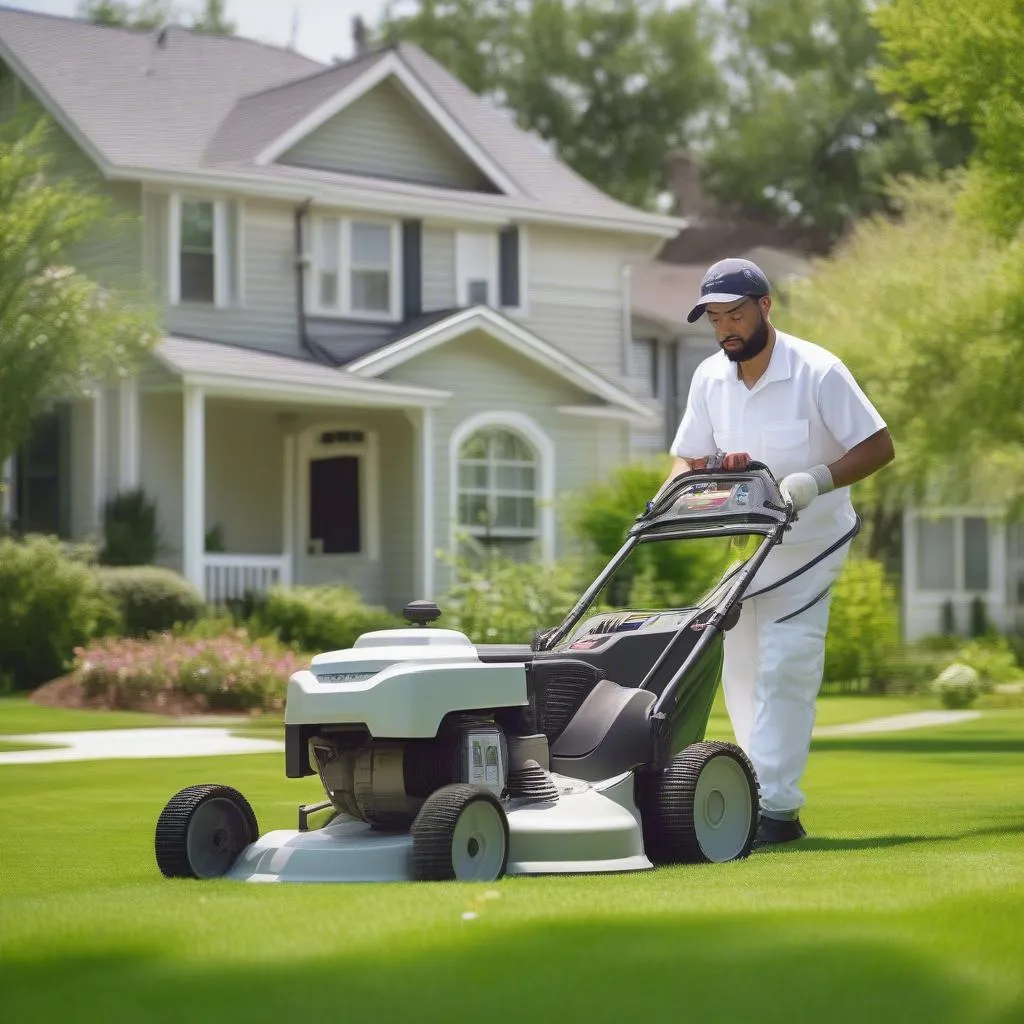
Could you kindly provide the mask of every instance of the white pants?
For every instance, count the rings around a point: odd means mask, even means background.
[[[808,758],[815,719],[815,704],[823,678],[825,641],[831,600],[831,592],[792,618],[778,621],[798,611],[831,586],[846,560],[848,543],[795,579],[764,595],[744,600],[738,624],[724,636],[723,693],[737,743],[752,761],[761,787],[761,814],[785,820],[795,817],[805,802],[799,786]],[[791,573],[829,546],[830,541],[813,544],[775,547],[746,591],[752,594]]]

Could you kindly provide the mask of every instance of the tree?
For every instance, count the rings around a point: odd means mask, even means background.
[[[107,215],[107,205],[98,197],[87,195],[75,180],[46,180],[48,123],[39,120],[27,128],[19,116],[6,125],[0,135],[0,465],[28,438],[34,417],[52,401],[78,395],[93,382],[126,374],[159,336],[155,316],[140,304],[135,305],[102,286],[72,265],[71,253]]]
[[[869,0],[724,0],[718,37],[726,52],[721,63],[730,69],[730,100],[725,110],[711,119],[702,162],[704,188],[725,209],[745,217],[779,223],[802,233],[811,247],[825,252],[858,217],[889,208],[885,184],[890,175],[933,173],[962,163],[970,149],[970,134],[923,120],[909,124],[898,115],[876,87],[872,74],[880,61],[878,32],[869,20]]]
[[[137,4],[126,0],[80,0],[79,15],[99,24],[145,30],[152,30],[176,21],[181,15],[175,0],[141,0]],[[201,12],[193,15],[186,26],[194,30],[213,34],[232,35],[236,33],[236,25],[227,18],[225,0],[205,0]]]
[[[142,0],[137,4],[124,0],[82,0],[79,6],[79,15],[96,23],[109,26],[149,30],[161,27],[175,19],[175,6],[173,0]]]
[[[666,155],[691,139],[697,120],[718,95],[719,84],[699,3],[670,7],[662,0],[588,0],[586,4],[563,0],[415,0],[410,13],[399,14],[399,4],[391,0],[373,34],[379,42],[411,41],[417,43],[477,93],[491,97],[512,114],[519,126],[551,144],[568,166],[615,198],[641,207],[654,208],[666,186]]]
[[[1009,238],[1024,220],[1024,191],[1020,186],[1020,169],[1024,144],[1024,6],[1017,0],[894,0],[874,11],[873,20],[881,32],[888,65],[875,75],[882,89],[894,95],[899,113],[915,121],[932,116],[955,125],[968,125],[978,140],[967,197],[970,212],[983,216],[994,230]]]
[[[779,326],[818,342],[843,358],[890,426],[898,449],[896,462],[857,486],[858,500],[866,514],[868,548],[871,556],[897,556],[902,509],[927,497],[958,504],[1012,502],[1024,488],[1024,423],[1019,398],[1024,392],[1024,289],[1021,284],[1024,244],[1006,243],[958,212],[967,174],[959,171],[939,181],[905,180],[890,188],[890,202],[901,211],[898,217],[876,215],[862,221],[828,259],[818,262],[810,278],[794,286]]]

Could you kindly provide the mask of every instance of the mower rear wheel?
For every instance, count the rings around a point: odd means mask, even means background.
[[[759,789],[754,768],[741,748],[731,743],[704,741],[692,744],[676,754],[664,770],[641,778],[638,793],[647,855],[654,864],[723,862],[745,858],[752,850],[759,820]]]
[[[492,881],[502,877],[507,869],[510,841],[509,825],[503,806],[491,790],[483,787],[459,783],[445,786],[432,793],[424,802],[412,826],[412,854],[415,879],[425,881]]]
[[[155,837],[156,860],[161,871],[166,877],[211,878],[222,876],[228,872],[244,848],[259,838],[256,816],[250,804],[242,794],[230,787],[213,784],[186,787],[168,801],[158,819]]]

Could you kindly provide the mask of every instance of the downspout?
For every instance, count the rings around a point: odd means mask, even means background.
[[[305,253],[304,236],[304,221],[312,202],[312,197],[308,197],[301,205],[296,208],[294,220],[294,233],[298,331],[300,343],[316,361],[334,366],[333,362],[311,338],[308,333],[305,303],[305,272],[308,261]]]

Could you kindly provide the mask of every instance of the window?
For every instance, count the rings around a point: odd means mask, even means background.
[[[973,592],[987,591],[989,587],[989,533],[987,520],[980,517],[971,517],[963,519],[963,551],[964,589]]]
[[[395,224],[365,221],[352,221],[335,217],[323,217],[315,221],[313,245],[314,260],[312,302],[314,312],[375,319],[399,319],[400,293],[398,262],[401,250],[399,226]]]
[[[917,523],[917,548],[916,553],[918,573],[918,586],[920,590],[952,590],[956,589],[954,520],[950,518],[936,519],[920,518]]]
[[[476,431],[461,445],[458,455],[458,526],[476,538],[486,539],[536,538],[539,532],[537,510],[538,467],[536,455],[531,446],[518,434],[501,426]]]
[[[971,593],[986,592],[990,586],[990,533],[988,521],[983,517],[948,516],[933,518],[922,516],[916,520],[916,542],[917,588],[922,591],[958,591]]]
[[[216,289],[215,224],[214,202],[210,201],[183,200],[181,204],[179,271],[180,301],[211,304],[215,302]]]
[[[146,257],[165,268],[170,305],[184,304],[222,307],[244,304],[244,275],[243,206],[241,201],[171,193],[167,198],[165,230],[153,235],[164,239],[167,246],[166,259],[156,262],[156,253],[151,251]],[[159,202],[163,197],[154,197],[153,201]]]
[[[498,309],[525,311],[523,295],[523,264],[525,240],[522,227],[512,226],[499,230],[460,230],[456,237],[456,270],[457,302],[464,307],[482,305]]]

